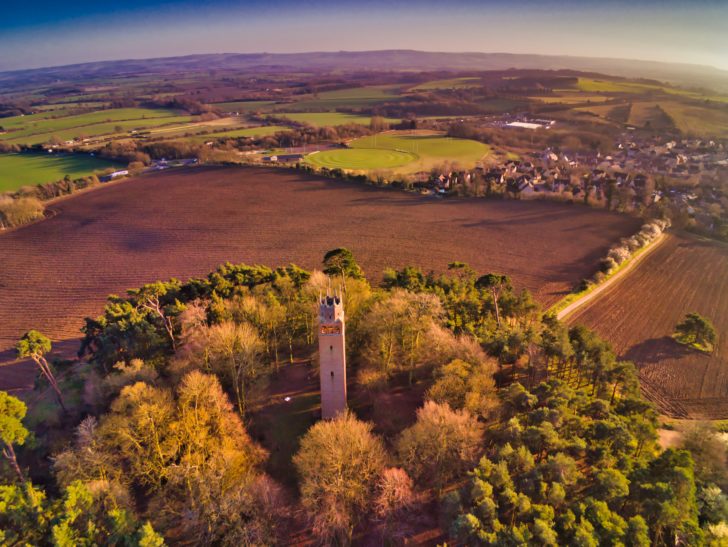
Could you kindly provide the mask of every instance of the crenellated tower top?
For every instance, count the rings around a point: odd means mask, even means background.
[[[343,304],[340,292],[335,290],[333,295],[328,294],[324,296],[320,295],[319,298],[319,319],[320,323],[333,323],[338,321],[343,323],[344,319],[344,313]]]

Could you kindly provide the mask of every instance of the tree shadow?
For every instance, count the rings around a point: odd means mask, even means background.
[[[659,338],[654,338],[643,341],[630,347],[622,356],[623,360],[628,360],[640,364],[654,364],[669,359],[679,359],[689,355],[700,354],[705,355],[699,351],[678,343],[671,336],[664,336]]]

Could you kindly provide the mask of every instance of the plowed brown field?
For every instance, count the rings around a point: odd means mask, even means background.
[[[704,419],[715,418],[728,418],[728,246],[684,236],[669,235],[667,240],[641,262],[636,268],[593,301],[580,308],[567,320],[571,323],[582,323],[594,329],[612,343],[621,356],[637,363],[646,396],[656,402],[664,412],[674,416]],[[686,313],[694,311],[710,318],[717,329],[719,338],[714,352],[710,355],[680,345],[670,338],[675,326]]]
[[[442,200],[303,175],[296,172],[246,168],[196,168],[144,176],[56,203],[56,217],[0,236],[0,352],[8,349],[27,328],[39,328],[55,340],[79,337],[83,316],[100,314],[107,295],[159,279],[202,276],[224,261],[281,265],[293,262],[307,268],[319,267],[324,252],[339,245],[351,248],[367,273],[375,280],[386,266],[401,267],[410,264],[441,271],[453,260],[465,261],[481,272],[498,271],[512,275],[516,286],[529,288],[544,305],[554,302],[582,278],[591,274],[612,242],[637,230],[638,220],[582,207],[543,202]],[[11,374],[0,369],[0,379]]]

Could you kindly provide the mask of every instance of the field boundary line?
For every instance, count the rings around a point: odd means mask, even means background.
[[[642,251],[639,255],[635,257],[623,268],[614,275],[609,278],[593,290],[574,301],[557,313],[557,319],[562,320],[579,308],[593,300],[593,298],[597,296],[612,286],[617,282],[622,279],[640,263],[645,257],[649,255],[667,239],[666,233],[662,233]]]

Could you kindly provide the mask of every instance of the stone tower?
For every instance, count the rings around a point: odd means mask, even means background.
[[[343,306],[341,296],[334,293],[334,297],[327,295],[319,299],[319,348],[321,407],[323,419],[333,419],[347,408],[346,364],[345,345],[345,323]]]

